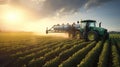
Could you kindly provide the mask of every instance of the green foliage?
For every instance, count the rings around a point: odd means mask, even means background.
[[[90,50],[95,46],[95,42],[94,42],[90,44],[87,45],[89,46],[85,46],[87,47],[81,49],[81,50],[78,51],[74,54],[61,64],[60,63],[59,67],[75,67],[76,64],[80,62],[80,59],[81,61],[83,57],[84,59],[84,57],[89,51]]]
[[[47,62],[42,66],[45,67],[54,67],[58,66],[60,59],[60,57],[57,57],[53,59],[48,62]]]
[[[111,66],[116,67],[120,67],[120,57],[118,53],[117,49],[113,41],[112,48],[112,59],[113,57],[112,61],[113,65]]]
[[[43,65],[44,61],[44,57],[42,57],[34,59],[29,62],[28,67],[41,67]]]
[[[99,41],[96,45],[85,57],[80,63],[78,66],[79,67],[94,67],[94,63],[96,59],[99,55],[100,52],[102,48],[102,44],[103,45],[101,41]]]
[[[0,33],[0,66],[3,67],[59,67],[77,67],[75,66],[82,67],[111,67],[109,66],[116,67],[120,67],[120,34],[110,34],[110,40],[102,41],[104,40],[102,40],[98,42],[85,42],[82,40],[71,39],[59,37],[43,36],[33,35],[33,33]]]
[[[110,48],[109,40],[108,40],[104,43],[103,48],[103,49],[101,53],[99,58],[98,67],[107,67],[108,66],[108,62],[107,64],[109,58],[108,58],[110,51],[109,47]]]

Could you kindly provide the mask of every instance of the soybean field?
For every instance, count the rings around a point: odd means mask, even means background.
[[[33,35],[29,33],[20,33],[22,34],[14,33],[0,33],[0,67],[120,67],[120,34],[110,34],[110,38],[107,40],[101,40],[97,42],[95,41],[91,41],[85,42],[84,40],[72,39],[60,37],[48,36],[43,36]]]

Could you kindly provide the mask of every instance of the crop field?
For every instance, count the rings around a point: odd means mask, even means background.
[[[110,39],[106,40],[102,40],[97,42],[93,41],[90,41],[86,42],[83,40],[79,40],[66,38],[60,37],[47,36],[43,36],[33,35],[29,33],[20,33],[22,34],[14,33],[0,33],[0,67],[120,67],[120,34],[110,34]]]

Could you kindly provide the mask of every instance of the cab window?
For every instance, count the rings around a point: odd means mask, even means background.
[[[94,21],[93,23],[89,23],[89,27],[96,27]]]

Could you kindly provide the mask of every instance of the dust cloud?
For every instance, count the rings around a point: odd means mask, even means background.
[[[44,36],[48,36],[57,37],[68,38],[68,33],[52,33],[46,34],[46,33],[34,32],[35,35]]]

